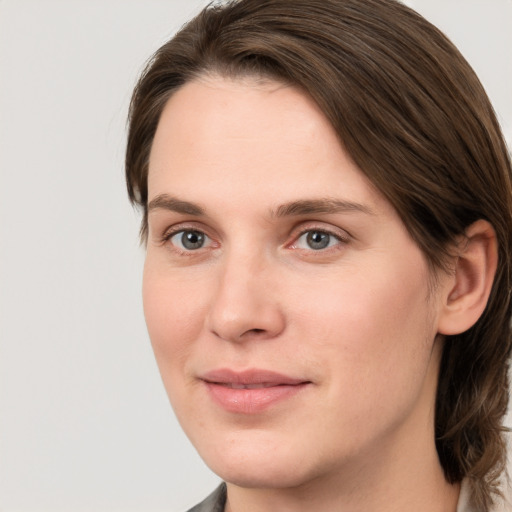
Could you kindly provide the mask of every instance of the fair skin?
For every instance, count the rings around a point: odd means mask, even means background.
[[[370,183],[340,146],[334,131],[314,102],[297,89],[269,81],[231,80],[209,76],[187,84],[173,94],[163,112],[152,147],[149,170],[149,232],[143,290],[146,321],[163,381],[180,423],[206,463],[228,484],[228,512],[278,511],[455,512],[459,488],[446,483],[434,445],[434,406],[443,334],[469,327],[484,307],[489,286],[483,275],[492,275],[492,264],[485,273],[474,269],[492,253],[492,230],[482,222],[463,247],[473,258],[458,254],[454,273],[440,273],[434,288],[426,260],[392,207]]]

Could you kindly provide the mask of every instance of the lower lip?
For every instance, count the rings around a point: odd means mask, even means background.
[[[229,412],[243,414],[254,414],[262,412],[272,406],[296,395],[307,387],[310,383],[305,383],[294,385],[278,385],[269,387],[252,389],[236,389],[213,383],[205,382],[208,390],[214,401]]]

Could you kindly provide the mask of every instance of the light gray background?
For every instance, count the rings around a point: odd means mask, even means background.
[[[85,511],[183,511],[214,488],[218,479],[207,470],[181,432],[171,412],[153,358],[143,320],[140,291],[143,251],[137,246],[138,217],[127,202],[123,177],[125,121],[130,93],[144,62],[180,25],[206,3],[201,0],[0,0],[0,508],[0,512]],[[512,138],[512,0],[410,0],[410,4],[443,29],[461,49],[481,77],[495,105],[510,145]]]

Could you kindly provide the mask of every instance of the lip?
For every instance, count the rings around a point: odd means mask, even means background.
[[[242,371],[236,371],[229,369],[217,369],[203,375],[199,378],[204,382],[211,398],[226,411],[241,414],[254,414],[259,413],[278,403],[291,398],[313,383],[307,380],[292,377],[272,371],[259,369],[253,369]]]

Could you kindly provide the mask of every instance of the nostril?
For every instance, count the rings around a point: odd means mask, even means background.
[[[255,328],[254,328],[246,331],[243,335],[243,336],[252,335],[257,335],[265,333],[266,331],[265,329]]]

